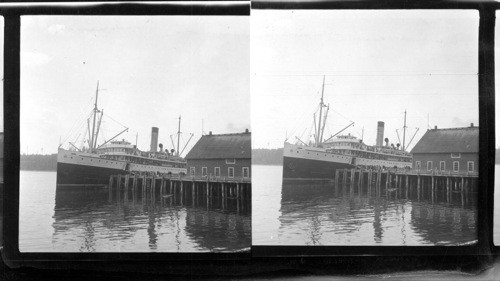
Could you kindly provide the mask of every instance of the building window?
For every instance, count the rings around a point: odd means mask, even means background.
[[[453,170],[454,172],[458,172],[459,170],[459,161],[454,161],[453,164]]]
[[[417,161],[416,160],[415,165],[416,170],[420,170],[421,168],[421,161]]]
[[[202,167],[202,175],[203,177],[207,176],[207,167]]]
[[[472,161],[468,161],[467,166],[468,164],[468,172],[474,172],[474,162]]]
[[[220,167],[215,167],[215,177],[220,177]]]
[[[461,154],[459,153],[451,153],[451,158],[460,158],[461,156]]]
[[[241,172],[243,172],[243,176],[244,178],[248,178],[249,176],[249,167],[243,167],[243,171]]]
[[[190,176],[194,177],[195,175],[195,167],[190,167]]]
[[[445,171],[446,168],[445,161],[440,161],[440,171]]]
[[[430,171],[432,170],[432,161],[427,161],[427,170]]]
[[[226,164],[235,164],[235,159],[234,158],[232,159],[227,159],[225,160]]]
[[[233,178],[234,176],[234,167],[228,167],[228,176],[229,178]]]

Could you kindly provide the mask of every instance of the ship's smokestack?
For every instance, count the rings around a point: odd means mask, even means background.
[[[383,145],[384,133],[384,122],[380,121],[378,121],[377,130],[376,146],[381,146]]]
[[[153,152],[157,152],[158,142],[158,133],[159,129],[156,127],[152,127],[151,138],[151,146],[150,151]]]

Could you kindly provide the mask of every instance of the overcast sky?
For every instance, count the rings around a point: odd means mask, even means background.
[[[253,148],[271,148],[282,147],[286,136],[291,143],[297,136],[306,141],[313,132],[313,114],[318,107],[323,77],[326,74],[325,103],[330,104],[330,109],[326,135],[332,135],[353,121],[356,125],[345,131],[359,137],[364,133],[365,144],[375,144],[377,121],[385,121],[385,134],[394,144],[398,143],[396,131],[398,129],[402,143],[403,112],[407,109],[407,126],[406,145],[418,127],[418,132],[409,148],[413,147],[429,127],[445,128],[478,125],[478,84],[477,79],[478,65],[478,32],[479,16],[477,11],[318,11],[312,10],[289,11],[253,10],[251,18],[251,68]]]
[[[238,133],[250,128],[249,18],[230,16],[155,16],[147,17],[23,16],[21,22],[21,153],[56,153],[60,140],[74,141],[80,133],[79,144],[85,131],[87,114],[92,110],[97,81],[100,83],[99,106],[104,112],[102,136],[108,139],[121,130],[123,125],[129,127],[129,133],[119,136],[134,143],[138,133],[138,147],[149,151],[151,127],[159,127],[159,141],[168,149],[172,148],[170,135],[177,132],[178,116],[182,115],[182,129],[184,142],[189,139],[189,133],[195,134],[184,154],[190,149],[201,136],[203,126],[205,133]]]

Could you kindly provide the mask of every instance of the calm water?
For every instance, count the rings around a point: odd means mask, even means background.
[[[455,194],[449,204],[442,195],[433,201],[429,198],[417,200],[416,195],[407,199],[400,199],[371,196],[367,196],[366,191],[360,194],[356,191],[354,194],[339,192],[335,194],[333,184],[287,184],[282,189],[282,166],[253,166],[253,204],[252,241],[253,245],[456,245],[477,242],[476,222],[477,212],[476,194],[472,194],[467,201],[462,201],[459,194]]]
[[[196,207],[182,206],[178,199],[157,197],[152,201],[150,195],[143,199],[140,193],[135,196],[114,190],[110,193],[108,188],[67,189],[56,188],[56,172],[42,172],[20,171],[20,215],[19,244],[21,252],[168,252],[243,251],[251,249],[251,226],[250,207],[237,209],[236,202],[230,203],[224,209],[215,201],[207,209],[206,200],[198,200]]]

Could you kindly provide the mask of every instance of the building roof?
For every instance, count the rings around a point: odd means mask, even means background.
[[[411,151],[412,154],[425,153],[479,153],[479,127],[470,127],[439,129],[436,128],[428,130]]]
[[[202,136],[200,139],[184,158],[189,159],[216,159],[239,158],[237,159],[246,158],[251,159],[251,133],[247,130],[246,132],[233,134],[217,134],[219,135],[211,134]]]

